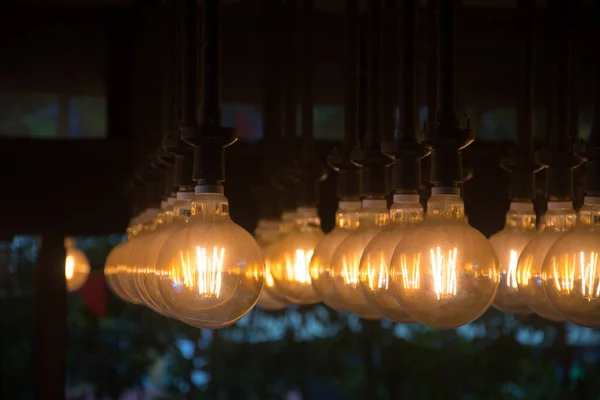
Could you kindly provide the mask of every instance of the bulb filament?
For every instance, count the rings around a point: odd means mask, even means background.
[[[355,285],[359,283],[359,266],[360,260],[357,253],[353,253],[349,258],[346,254],[343,255],[342,260],[342,277],[346,284]]]
[[[592,300],[597,299],[600,295],[600,282],[596,285],[596,280],[599,255],[595,252],[591,252],[588,258],[584,252],[580,252],[578,257],[574,256],[572,262],[568,256],[564,257],[557,263],[556,258],[553,258],[553,264],[554,282],[557,290],[568,294],[573,291],[575,284],[575,272],[579,268],[579,275],[578,277],[581,281],[581,293],[584,298],[588,300]],[[559,273],[562,268],[563,273]]]
[[[188,288],[192,288],[197,287],[198,293],[203,296],[210,297],[218,297],[221,291],[225,248],[212,247],[212,251],[202,247],[196,247],[195,260],[191,257],[189,252],[185,253],[180,253],[182,275],[180,279],[176,279],[176,281],[182,281],[184,286]]]
[[[507,287],[514,288],[516,289],[518,287],[517,278],[517,267],[518,263],[519,255],[516,250],[511,250],[510,255],[509,264],[507,272],[506,283]]]
[[[409,264],[407,260],[405,253],[401,255],[401,265],[403,284],[404,289],[413,289],[415,290],[420,288],[420,263],[421,255],[420,253],[415,256],[414,257],[412,265],[414,265],[414,268],[410,268],[410,275],[409,272]]]
[[[456,267],[457,257],[457,248],[448,251],[447,255],[443,255],[439,246],[435,250],[431,248],[430,253],[433,276],[434,290],[437,296],[438,300],[451,297],[456,295],[457,285],[457,271]]]
[[[286,271],[287,275],[290,280],[304,284],[307,284],[311,282],[309,271],[309,265],[313,252],[313,250],[296,249],[293,260],[287,254],[285,258],[286,260]]]
[[[74,275],[75,263],[73,256],[69,255],[66,257],[65,266],[65,275],[67,280],[68,280],[72,279],[73,275]]]
[[[379,289],[388,290],[388,271],[385,259],[381,253],[379,261],[377,264],[372,263],[369,257],[369,261],[367,274],[368,282],[368,287],[371,289]]]

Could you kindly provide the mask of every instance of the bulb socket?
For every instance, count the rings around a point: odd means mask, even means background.
[[[555,165],[551,165],[547,168],[546,179],[546,187],[549,201],[570,201],[573,197],[573,166],[561,164]]]
[[[460,149],[449,147],[440,147],[438,148],[433,148],[431,152],[431,182],[434,187],[449,187],[460,188],[463,180],[462,155]]]
[[[193,170],[193,164],[194,160],[191,154],[183,155],[177,154],[179,155],[175,155],[175,162],[173,170],[173,185],[180,187],[189,186],[193,184],[192,176]]]

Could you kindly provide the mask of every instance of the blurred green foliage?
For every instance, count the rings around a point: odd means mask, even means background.
[[[362,322],[353,316],[333,311],[321,305],[289,309],[274,313],[255,310],[234,326],[217,331],[195,329],[177,321],[165,318],[145,308],[124,303],[109,294],[107,318],[98,320],[76,294],[69,294],[69,318],[68,383],[71,399],[126,399],[123,394],[135,389],[155,393],[157,399],[284,399],[292,391],[301,393],[303,399],[349,400],[356,399],[488,399],[521,399],[534,400],[571,399],[600,399],[600,350],[595,331],[548,323],[535,316],[516,318],[504,315],[492,309],[470,326],[450,331],[433,330],[417,324],[401,326],[388,322]],[[2,381],[0,397],[4,399],[33,399],[33,295],[2,298]],[[78,243],[88,254],[94,269],[100,269],[115,238]]]

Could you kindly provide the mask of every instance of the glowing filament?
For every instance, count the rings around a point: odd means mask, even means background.
[[[598,285],[594,293],[595,280],[596,276],[598,261],[598,253],[590,252],[589,263],[585,263],[585,254],[582,252],[580,252],[580,264],[582,284],[582,294],[586,299],[591,300],[598,297],[600,294],[600,282]]]
[[[457,260],[457,250],[456,248],[449,250],[447,255],[443,255],[439,246],[435,250],[431,248],[430,253],[433,277],[434,289],[437,296],[438,300],[456,295],[457,287],[457,268],[456,264]]]
[[[221,291],[223,266],[224,262],[224,248],[220,248],[214,247],[210,250],[196,246],[196,258],[192,260],[189,253],[180,253],[181,268],[181,272],[174,270],[173,278],[177,282],[182,282],[185,287],[190,288],[197,287],[198,293],[204,296],[211,296],[218,297]]]
[[[584,252],[579,252],[578,256],[574,253],[572,261],[568,255],[563,257],[557,262],[556,258],[552,258],[554,279],[554,284],[558,291],[568,294],[574,290],[576,279],[581,281],[581,295],[588,300],[594,300],[600,296],[600,283],[596,284],[596,279],[598,263],[598,253],[591,252],[588,258]]]
[[[264,282],[266,286],[270,288],[274,287],[275,284],[273,276],[272,276],[270,268],[266,265],[265,264],[264,278]]]
[[[369,289],[381,289],[388,290],[388,268],[383,254],[381,254],[377,265],[372,264],[369,258],[369,261],[367,274],[368,284]]]
[[[290,280],[303,284],[307,284],[311,282],[309,271],[309,265],[313,252],[313,250],[296,249],[293,260],[286,254],[285,260],[286,264],[285,266],[287,275]]]
[[[69,280],[73,278],[75,266],[75,262],[73,256],[70,255],[66,257],[65,268],[65,275],[67,280]]]
[[[406,289],[420,289],[420,260],[421,256],[420,253],[413,257],[415,258],[413,260],[414,268],[408,263],[406,255],[402,254],[400,262],[401,262],[401,266],[403,283],[403,287]]]
[[[507,271],[506,282],[507,287],[514,288],[516,289],[518,287],[517,278],[517,268],[519,256],[516,250],[510,250],[509,266]]]
[[[346,284],[355,285],[359,283],[359,268],[360,260],[357,253],[353,253],[349,258],[345,253],[342,258],[342,277]]]

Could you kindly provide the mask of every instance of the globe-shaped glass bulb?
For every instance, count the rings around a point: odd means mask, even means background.
[[[280,238],[283,233],[281,229],[282,221],[277,220],[260,219],[254,234],[258,244],[265,256],[268,249]],[[265,270],[264,275],[265,287],[258,300],[257,307],[270,311],[280,310],[287,307],[290,303],[274,295],[275,287],[275,283],[268,263],[265,263]]]
[[[401,307],[396,298],[391,287],[389,276],[390,267],[393,254],[398,244],[405,235],[410,233],[413,228],[423,221],[423,208],[419,201],[419,195],[403,194],[396,194],[390,210],[390,224],[372,239],[366,247],[360,262],[359,277],[363,290],[372,307],[381,315],[396,322],[410,323],[415,321]]]
[[[120,288],[119,276],[123,273],[124,266],[121,260],[123,259],[123,254],[127,249],[129,242],[127,241],[117,244],[111,251],[107,257],[105,264],[104,273],[107,284],[113,293],[122,300],[131,303],[136,303],[136,299],[133,299],[128,296],[125,291]]]
[[[65,261],[65,273],[67,288],[68,292],[72,292],[78,290],[87,280],[89,275],[90,269],[89,261],[83,252],[76,247],[73,239],[67,238],[65,241],[66,256]]]
[[[150,249],[150,245],[156,232],[161,230],[165,224],[171,223],[172,215],[172,209],[161,209],[154,220],[146,224],[143,229],[143,232],[138,235],[137,239],[133,242],[128,263],[133,271],[132,277],[134,285],[142,304],[154,311],[163,314],[160,309],[154,303],[147,292],[144,282],[145,278],[154,271],[145,261],[146,256]]]
[[[503,312],[513,314],[528,314],[532,312],[519,292],[517,280],[517,267],[519,258],[524,248],[538,233],[536,226],[536,217],[532,203],[513,202],[509,211],[506,216],[506,223],[503,230],[495,234],[489,239],[498,257],[500,272],[500,285],[493,306]]]
[[[264,263],[260,249],[250,234],[232,221],[229,216],[227,199],[221,193],[203,193],[201,185],[193,202],[192,216],[186,225],[172,234],[165,243],[160,251],[157,264],[160,292],[165,302],[175,315],[184,322],[197,327],[216,329],[233,324],[254,307],[263,288]]]
[[[168,204],[169,208],[164,211],[158,223],[158,227],[149,235],[144,238],[145,243],[137,248],[140,267],[136,279],[137,287],[145,301],[146,305],[153,310],[167,317],[176,318],[173,312],[165,302],[160,293],[159,284],[156,266],[159,254],[162,247],[168,238],[177,230],[185,226],[191,214],[191,200],[194,196],[194,192],[185,187],[184,189],[176,193],[177,197],[173,203]]]
[[[587,327],[600,327],[600,197],[587,196],[579,213],[579,221],[576,228],[562,237],[550,248],[543,262],[542,276],[543,286],[547,297],[552,306],[563,316],[568,320],[576,324]]]
[[[338,295],[349,311],[364,319],[380,319],[381,315],[370,305],[361,286],[359,269],[361,258],[366,247],[372,239],[384,229],[389,222],[389,214],[386,201],[381,199],[365,199],[362,204],[359,227],[338,245],[331,262],[330,272],[334,286]]]
[[[517,267],[517,280],[519,292],[523,297],[530,309],[543,318],[552,321],[564,321],[564,317],[556,310],[548,300],[543,286],[542,271],[544,259],[554,243],[566,233],[572,230],[575,226],[577,217],[571,202],[548,202],[548,211],[545,216],[545,229],[526,246],[520,256]]]
[[[155,217],[157,210],[153,209],[148,209],[138,216],[132,219],[127,230],[127,241],[119,244],[110,252],[105,263],[105,268],[104,273],[109,286],[117,296],[124,300],[133,304],[140,304],[141,300],[133,282],[133,269],[129,264],[129,260],[133,244],[138,236],[143,230],[144,224]]]
[[[145,300],[138,288],[136,280],[140,274],[140,266],[136,258],[137,248],[144,243],[144,238],[156,228],[156,220],[161,210],[152,208],[146,211],[139,220],[137,225],[132,228],[132,239],[128,241],[126,251],[123,251],[122,262],[124,266],[118,277],[120,288],[126,292],[129,297],[135,299],[137,304],[141,304],[145,305]]]
[[[433,195],[428,201],[427,220],[402,239],[394,253],[391,264],[391,284],[399,304],[415,320],[429,326],[442,329],[459,327],[473,321],[483,314],[492,303],[496,294],[499,282],[499,271],[497,258],[493,248],[483,234],[468,225],[464,218],[464,205],[459,195],[451,194],[439,194],[444,189],[434,188]]]
[[[280,241],[267,250],[265,263],[269,268],[274,281],[276,292],[288,301],[297,304],[313,304],[321,301],[313,288],[309,271],[309,264],[315,248],[324,235],[321,230],[320,221],[315,208],[300,207],[298,210],[296,227],[282,237]]]
[[[340,201],[338,210],[336,213],[336,225],[334,229],[323,237],[316,246],[315,250],[310,262],[310,274],[314,290],[325,304],[334,309],[340,311],[347,311],[347,308],[340,298],[334,286],[330,271],[332,259],[336,249],[344,240],[358,228],[359,222],[361,203],[360,201]]]

